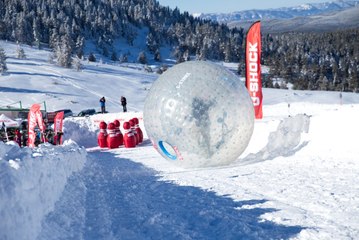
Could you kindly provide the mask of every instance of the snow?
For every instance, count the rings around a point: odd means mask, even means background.
[[[135,116],[140,118],[140,126],[144,130],[142,114],[146,91],[157,77],[155,73],[146,73],[140,65],[84,63],[85,69],[81,72],[57,67],[46,62],[49,52],[23,46],[28,59],[22,60],[14,58],[16,45],[0,41],[8,56],[8,74],[0,77],[0,107],[19,101],[26,107],[46,101],[47,110],[72,109],[75,113],[87,108],[99,108],[98,98],[105,96],[108,100],[106,106],[110,113],[83,117],[66,118],[64,124],[64,146],[42,144],[37,148],[20,148],[14,143],[0,143],[0,239],[356,239],[359,235],[359,150],[356,139],[359,132],[359,94],[343,93],[341,100],[338,92],[324,92],[264,89],[264,119],[256,120],[253,136],[245,152],[231,165],[211,168],[183,169],[175,166],[161,157],[152,146],[146,135],[143,143],[134,149],[122,148],[109,150],[97,148],[98,123],[103,120],[109,122],[119,118],[122,122]],[[123,113],[118,101],[121,95],[127,96],[129,104],[129,113]]]
[[[0,142],[1,155],[0,160],[0,191],[1,195],[0,206],[1,225],[0,230],[0,239],[35,239],[41,231],[41,220],[48,214],[52,212],[55,204],[61,195],[69,177],[75,172],[80,171],[84,166],[87,154],[85,149],[78,146],[75,142],[67,141],[62,147],[58,147],[48,144],[41,145],[39,148],[33,149],[26,148],[22,149],[16,145],[6,144]]]

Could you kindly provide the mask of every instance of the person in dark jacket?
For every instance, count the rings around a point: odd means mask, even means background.
[[[106,103],[105,97],[102,97],[99,102],[100,102],[101,109],[101,113],[104,114],[106,110],[105,109],[105,101]]]
[[[126,108],[127,102],[127,101],[125,97],[121,96],[121,104],[123,108],[123,112],[127,112],[127,106]]]

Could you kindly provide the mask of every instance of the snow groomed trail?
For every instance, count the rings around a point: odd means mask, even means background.
[[[273,208],[264,208],[240,209],[244,205],[249,206],[265,202],[267,199],[255,200],[237,201],[225,196],[219,196],[212,192],[189,186],[179,186],[169,182],[161,181],[156,172],[139,163],[134,162],[126,158],[126,153],[121,152],[120,156],[113,151],[104,151],[98,150],[89,152],[86,164],[82,171],[71,177],[60,200],[56,203],[54,211],[43,220],[41,233],[38,239],[288,239],[303,230],[298,226],[286,226],[267,221],[260,221],[260,215],[278,210]]]

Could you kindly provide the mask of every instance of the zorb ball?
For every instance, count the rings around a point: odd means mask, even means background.
[[[213,63],[198,61],[190,61],[173,66],[162,74],[153,84],[146,98],[143,113],[145,129],[149,138],[156,149],[163,157],[174,164],[184,168],[193,168],[225,165],[237,159],[247,146],[253,132],[254,120],[254,113],[252,101],[244,85],[238,77],[223,67]]]

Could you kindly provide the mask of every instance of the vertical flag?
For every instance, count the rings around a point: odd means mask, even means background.
[[[62,111],[57,113],[54,119],[54,134],[55,132],[54,139],[54,144],[56,145],[60,145],[62,144],[63,126],[64,111]]]
[[[245,56],[246,62],[246,86],[248,90],[254,106],[255,114],[255,119],[260,119],[263,117],[262,108],[262,99],[263,97],[262,93],[261,70],[260,59],[261,61],[261,40],[260,25],[260,21],[257,21],[250,27],[247,33],[246,40],[246,52]]]

